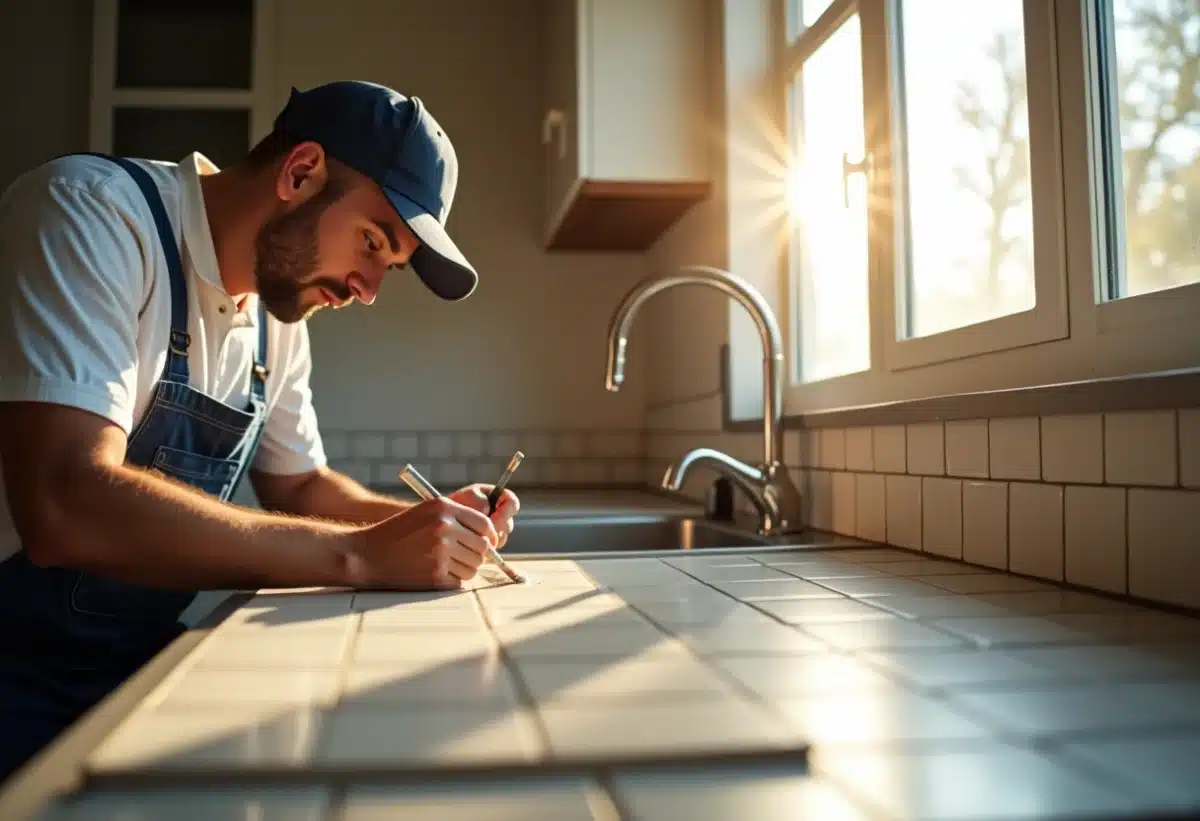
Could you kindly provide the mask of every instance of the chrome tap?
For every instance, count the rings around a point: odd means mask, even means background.
[[[741,304],[749,313],[757,326],[763,347],[763,462],[756,466],[748,465],[720,451],[709,448],[696,448],[684,455],[675,466],[668,468],[661,482],[664,489],[679,490],[692,466],[699,463],[707,464],[733,481],[749,498],[759,516],[759,534],[770,535],[789,530],[789,524],[799,526],[800,496],[782,461],[782,383],[783,358],[780,330],[773,313],[760,292],[743,279],[726,271],[706,266],[684,266],[674,273],[652,276],[639,283],[625,296],[611,319],[608,334],[606,388],[615,393],[623,382],[628,334],[635,315],[645,302],[656,293],[678,285],[707,285],[723,292]]]

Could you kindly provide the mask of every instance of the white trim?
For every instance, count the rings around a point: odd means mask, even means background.
[[[118,0],[94,0],[90,100],[89,134],[88,145],[91,152],[109,153],[112,148],[112,117],[116,67],[116,46]]]
[[[273,127],[275,118],[287,100],[290,87],[281,88],[278,83],[281,76],[278,47],[280,23],[280,0],[254,0],[254,18],[251,63],[250,133],[248,142],[251,146],[267,135]]]
[[[235,89],[163,88],[117,88],[112,90],[110,96],[113,107],[168,109],[247,109],[253,104],[254,92],[250,90]]]

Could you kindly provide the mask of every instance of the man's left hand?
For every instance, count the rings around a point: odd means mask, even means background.
[[[515,517],[520,507],[519,498],[507,487],[502,493],[491,519],[499,537],[499,542],[495,547],[499,550],[506,544],[509,534],[513,531],[515,524]],[[495,485],[476,483],[447,494],[452,500],[481,512],[487,515],[489,507],[487,497]]]

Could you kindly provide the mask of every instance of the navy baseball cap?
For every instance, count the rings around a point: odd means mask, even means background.
[[[400,217],[422,243],[409,260],[413,269],[426,285],[442,299],[454,301],[468,297],[477,285],[478,275],[446,232],[445,225],[456,189],[458,174],[457,156],[447,135],[418,97],[408,97],[382,85],[363,81],[336,81],[301,92],[293,87],[287,104],[275,120],[275,128],[299,140],[320,142],[326,154],[363,174],[378,184]]]

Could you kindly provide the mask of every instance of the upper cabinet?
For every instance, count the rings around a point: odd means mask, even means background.
[[[708,3],[703,0],[545,0],[545,66],[543,140],[546,194],[546,248],[557,250],[642,251],[651,245],[692,206],[709,196],[711,175],[706,114],[708,83],[705,54]]]

